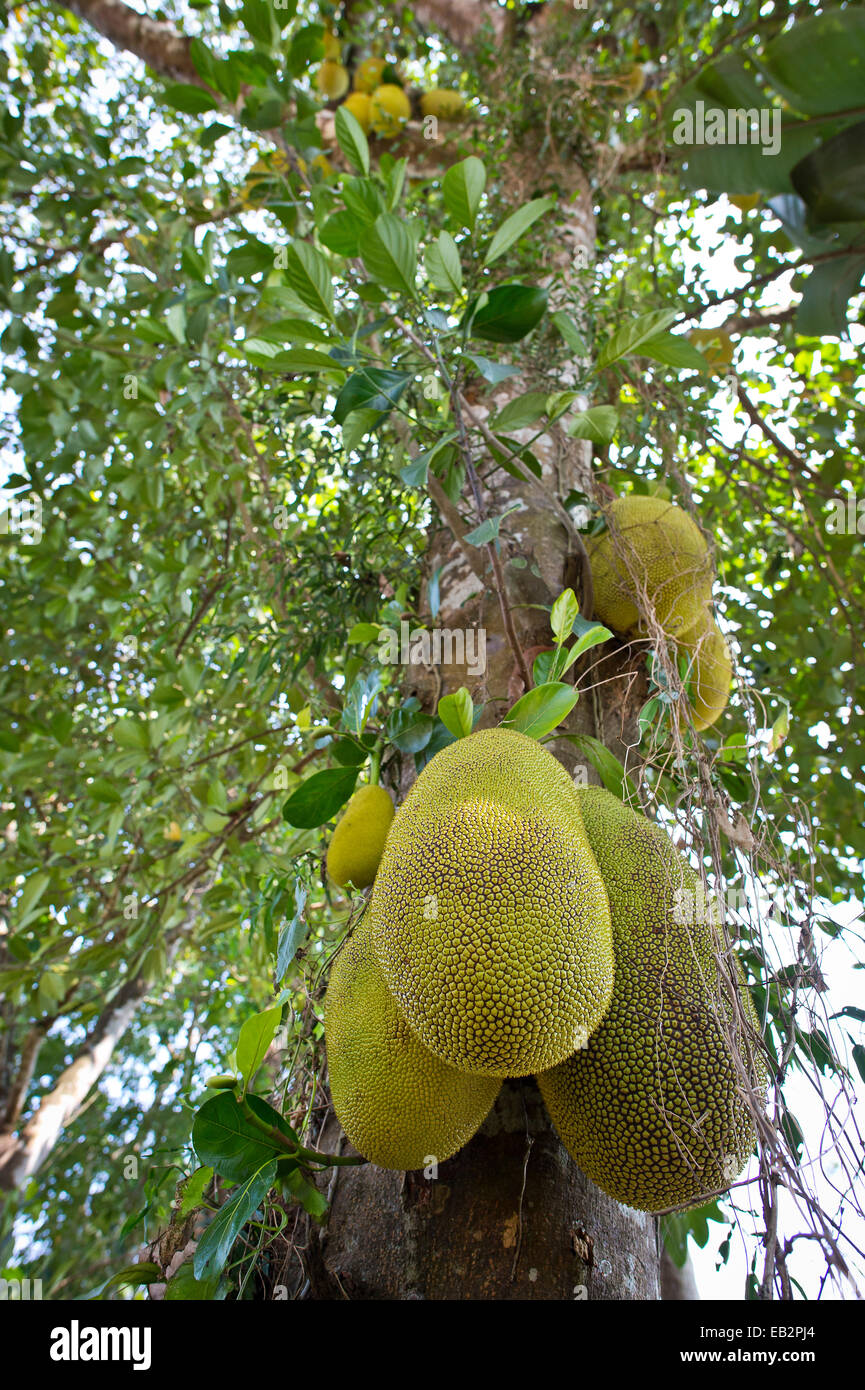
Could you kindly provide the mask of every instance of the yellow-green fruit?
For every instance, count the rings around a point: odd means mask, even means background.
[[[364,132],[368,134],[371,128],[372,117],[371,106],[371,98],[365,91],[355,91],[350,94],[341,105],[354,115]]]
[[[650,606],[663,629],[672,639],[695,624],[710,599],[713,579],[712,564],[702,532],[686,511],[662,497],[631,495],[616,499],[608,510],[609,530],[587,541],[593,579],[595,616],[612,629],[627,635],[642,626],[638,597]]]
[[[721,938],[697,877],[662,829],[600,788],[576,790],[588,835],[609,894],[614,934],[615,988],[608,1014],[583,1051],[537,1078],[550,1116],[569,1153],[589,1177],[617,1201],[646,1211],[702,1203],[714,1192],[727,1189],[745,1165],[756,1140],[751,1115],[738,1087],[741,1065],[757,1091],[765,1085],[765,1073],[753,1050],[757,1019],[739,974],[739,994],[748,1027],[739,1031],[734,1045],[727,1037],[734,1015],[714,955]]]
[[[358,66],[354,74],[353,83],[354,89],[371,95],[380,84],[382,74],[387,64],[385,59],[378,57],[371,57],[362,61]]]
[[[331,59],[326,59],[320,66],[316,74],[316,86],[320,93],[329,100],[337,99],[344,95],[349,87],[349,78],[348,71],[342,63]]]
[[[332,880],[342,888],[350,883],[356,888],[366,888],[374,880],[394,813],[393,803],[388,791],[379,785],[362,787],[353,794],[333,833],[327,855],[327,871]]]
[[[433,116],[445,121],[457,119],[462,113],[464,109],[464,100],[461,94],[455,90],[435,88],[423,94],[421,98],[421,111],[424,116]]]
[[[684,635],[680,642],[681,649],[691,654],[690,678],[692,719],[695,730],[699,732],[714,724],[727,706],[732,678],[732,660],[730,651],[725,639],[711,615],[707,614],[705,619]]]
[[[407,1026],[387,988],[372,948],[367,917],[338,955],[331,972],[325,1004],[325,1028],[330,1088],[336,1114],[351,1143],[370,1161],[382,1167],[403,1170],[423,1168],[433,1157],[442,1163],[468,1142],[486,1117],[500,1087],[499,1079],[470,1075],[451,1068],[423,1048]]]
[[[426,765],[400,808],[389,833],[370,903],[369,916],[375,949],[387,983],[413,1032],[424,1046],[453,1067],[490,1076],[522,1076],[564,1060],[599,1024],[611,996],[613,963],[609,909],[603,884],[585,834],[571,777],[556,759],[535,741],[510,729],[479,730],[443,749]]]
[[[391,137],[396,135],[409,118],[411,109],[409,100],[403,89],[395,84],[383,84],[374,90],[371,100],[371,128],[379,134]]]
[[[728,195],[728,201],[741,212],[746,213],[759,205],[763,196],[759,193],[755,193],[747,195]]]

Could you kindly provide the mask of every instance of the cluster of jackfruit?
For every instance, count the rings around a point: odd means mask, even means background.
[[[356,68],[352,78],[341,60],[341,42],[331,29],[325,35],[325,57],[316,74],[316,86],[326,100],[340,102],[357,120],[366,135],[372,132],[384,138],[395,138],[411,116],[411,103],[397,69],[384,58],[376,56],[367,57]],[[420,101],[421,114],[446,121],[457,119],[464,112],[463,96],[455,90],[436,88],[422,94]]]
[[[562,766],[539,744],[509,729],[479,731],[441,750],[421,773],[389,827],[365,918],[335,959],[324,1008],[331,1098],[346,1135],[363,1156],[384,1168],[411,1169],[448,1159],[473,1136],[488,1114],[503,1078],[535,1075],[564,1145],[597,1185],[619,1200],[648,1210],[695,1203],[730,1185],[755,1143],[749,1108],[742,1098],[742,1077],[761,1080],[750,1037],[757,1023],[744,990],[722,989],[715,922],[681,922],[679,889],[691,890],[691,902],[702,901],[693,872],[660,829],[604,791],[576,788]]]
[[[712,612],[713,565],[704,537],[688,513],[664,497],[631,495],[616,499],[607,510],[609,529],[587,541],[594,588],[594,607],[597,618],[619,633],[635,636],[647,635],[640,613],[650,609],[666,635],[688,659],[688,677],[691,688],[691,717],[695,730],[702,731],[717,721],[727,704],[732,677],[732,656]]]

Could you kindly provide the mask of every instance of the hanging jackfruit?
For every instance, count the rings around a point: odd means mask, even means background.
[[[423,1045],[451,1066],[490,1076],[522,1076],[565,1059],[599,1024],[610,1000],[613,967],[609,910],[601,877],[587,841],[571,779],[559,762],[536,742],[515,731],[500,728],[476,732],[443,749],[424,768],[395,817],[378,871],[368,912],[375,950],[385,979],[409,1025]]]
[[[369,886],[374,880],[389,829],[394,816],[393,802],[386,789],[378,785],[361,787],[353,794],[334,830],[328,850],[326,863],[328,875],[340,888],[350,884],[359,889]]]
[[[645,1211],[698,1204],[729,1187],[746,1163],[755,1143],[754,1124],[741,1088],[750,1085],[756,1096],[765,1085],[765,1073],[756,1053],[757,1019],[738,970],[725,983],[715,955],[721,941],[714,914],[704,912],[700,881],[662,829],[603,789],[574,789],[610,901],[614,934],[615,984],[610,1010],[583,1050],[537,1078],[548,1110],[565,1147],[589,1178],[618,1201]],[[736,992],[742,1013],[730,1003]]]
[[[382,1167],[402,1170],[423,1169],[433,1158],[442,1163],[470,1140],[489,1112],[501,1085],[499,1079],[469,1074],[453,1069],[427,1051],[412,1034],[386,986],[372,948],[369,923],[366,917],[338,955],[331,971],[325,1005],[325,1029],[330,1088],[336,1114],[350,1141],[365,1158]]]
[[[679,649],[690,654],[691,716],[695,731],[702,731],[716,722],[727,705],[732,679],[732,657],[726,641],[711,614],[707,613],[704,619],[680,638]]]
[[[615,500],[608,509],[609,530],[587,540],[593,580],[595,616],[612,629],[623,634],[636,633],[642,626],[638,599],[653,609],[658,622],[671,639],[695,624],[711,597],[713,574],[711,559],[702,532],[685,510],[659,496],[630,495]]]

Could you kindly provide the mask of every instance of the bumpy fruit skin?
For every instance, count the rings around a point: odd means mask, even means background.
[[[347,69],[339,62],[332,59],[325,59],[321,64],[316,74],[316,85],[319,92],[330,101],[342,97],[349,89],[349,77]]]
[[[501,1085],[498,1079],[470,1075],[449,1067],[423,1048],[408,1028],[386,986],[372,948],[368,919],[364,920],[337,957],[331,972],[325,1004],[325,1030],[331,1095],[338,1118],[350,1141],[366,1159],[384,1168],[407,1170],[423,1168],[432,1157],[442,1163],[470,1140],[489,1112]]]
[[[327,854],[327,870],[330,877],[338,886],[343,887],[350,883],[356,888],[366,888],[374,880],[394,813],[393,801],[386,789],[377,785],[362,787],[353,794],[335,828]]]
[[[378,57],[369,57],[361,62],[354,73],[353,86],[356,91],[372,94],[381,82],[382,74],[387,64],[385,59]]]
[[[355,91],[350,94],[342,104],[358,121],[365,134],[369,133],[372,121],[371,100],[370,96],[362,91]]]
[[[421,98],[421,111],[424,116],[432,116],[445,121],[457,119],[462,113],[464,109],[464,100],[461,94],[455,90],[436,88],[423,94]]]
[[[712,616],[708,613],[704,619],[684,635],[680,642],[680,649],[691,654],[690,682],[691,686],[691,713],[694,729],[699,732],[715,724],[727,705],[732,679],[732,657],[726,641]]]
[[[411,109],[409,100],[403,89],[395,84],[383,84],[374,90],[371,100],[371,128],[378,134],[389,137],[397,135],[410,116]]]
[[[611,997],[613,964],[609,910],[603,883],[586,837],[572,781],[560,763],[538,743],[510,729],[476,731],[439,752],[423,770],[399,810],[390,831],[368,909],[375,948],[386,982],[418,1041],[449,1065],[486,1076],[522,1076],[563,1061],[600,1022]]]
[[[612,911],[615,958],[615,986],[610,1011],[583,1051],[537,1078],[548,1110],[567,1151],[594,1182],[619,1202],[647,1211],[702,1203],[714,1192],[727,1189],[745,1165],[756,1141],[750,1113],[739,1092],[736,1059],[724,1030],[733,1015],[727,994],[721,990],[715,950],[721,939],[697,892],[698,878],[660,827],[599,788],[576,789],[588,835],[606,884]],[[755,1087],[765,1087],[765,1073],[752,1048],[758,1021],[738,971],[742,1007],[750,1027],[736,1035],[740,1061]]]
[[[642,620],[636,599],[643,591],[665,633],[672,639],[695,624],[711,597],[713,576],[711,559],[699,528],[685,511],[662,497],[631,495],[614,500],[609,509],[610,529],[587,541],[594,585],[595,615],[605,624],[623,635],[638,631]]]

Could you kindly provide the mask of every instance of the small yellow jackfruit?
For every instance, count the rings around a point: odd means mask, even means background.
[[[423,94],[421,98],[421,111],[424,116],[432,116],[445,121],[457,119],[463,112],[465,103],[463,97],[457,90],[435,88]]]
[[[727,705],[732,679],[732,658],[728,645],[715,620],[707,613],[705,619],[682,636],[679,643],[680,649],[691,655],[690,675],[692,720],[696,732],[702,731],[716,722]]]
[[[615,984],[610,1010],[584,1050],[537,1078],[542,1096],[563,1143],[587,1176],[617,1201],[647,1211],[698,1204],[730,1186],[744,1166],[755,1143],[754,1124],[741,1088],[744,1080],[758,1093],[767,1079],[756,1049],[757,1019],[738,967],[735,971],[744,1024],[731,1003],[732,980],[723,985],[716,953],[721,944],[716,907],[704,894],[699,878],[662,829],[603,789],[578,787],[575,792],[610,901],[614,934]]]
[[[387,64],[385,58],[375,57],[370,57],[363,60],[358,66],[354,73],[353,86],[356,91],[372,94],[381,82],[382,74]]]
[[[325,59],[321,64],[316,73],[316,85],[319,92],[328,100],[334,100],[340,98],[349,90],[349,77],[347,69],[339,62],[332,59]]]
[[[694,625],[711,597],[713,575],[711,559],[701,531],[685,510],[659,496],[630,495],[615,500],[608,509],[609,530],[587,540],[594,587],[594,615],[617,633],[636,633],[642,623],[638,599],[650,606],[664,631],[672,638]]]
[[[356,888],[366,888],[374,880],[394,813],[394,805],[386,788],[376,785],[362,787],[353,794],[334,830],[326,860],[328,874],[338,886],[344,887],[350,883]]]
[[[330,60],[339,60],[341,56],[342,45],[340,39],[330,26],[326,27],[323,43],[324,45],[324,58]]]
[[[371,100],[371,125],[374,132],[387,137],[393,137],[397,135],[409,118],[411,111],[409,99],[403,89],[395,84],[383,84],[374,90]]]
[[[330,1088],[336,1114],[351,1143],[365,1158],[382,1167],[409,1171],[425,1167],[433,1158],[442,1163],[469,1141],[486,1117],[501,1086],[499,1079],[466,1074],[450,1067],[426,1050],[411,1032],[387,988],[373,951],[368,916],[341,950],[332,967],[325,1004],[325,1030]]]
[[[356,118],[365,134],[369,133],[372,121],[371,98],[365,91],[353,91],[341,105]]]
[[[368,912],[374,947],[386,982],[418,1041],[452,1067],[489,1076],[522,1076],[565,1059],[597,1026],[606,1011],[612,988],[611,927],[604,887],[585,834],[571,779],[560,763],[538,743],[511,729],[480,730],[444,748],[423,769],[399,810],[390,831],[375,882]]]

